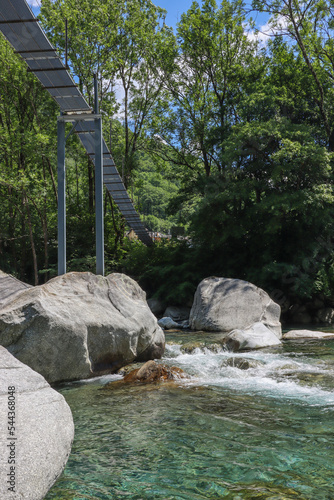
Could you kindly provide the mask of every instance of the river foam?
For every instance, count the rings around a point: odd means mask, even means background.
[[[271,398],[282,398],[314,406],[325,406],[334,407],[334,386],[334,366],[328,365],[322,361],[300,356],[296,356],[288,352],[261,350],[243,353],[231,353],[221,348],[218,352],[207,347],[196,348],[190,353],[182,352],[182,346],[178,344],[167,344],[163,361],[181,368],[192,377],[184,382],[185,385],[193,385],[217,386],[235,392],[240,392],[244,394],[258,394]],[[247,370],[239,367],[238,361],[247,360],[251,365]]]

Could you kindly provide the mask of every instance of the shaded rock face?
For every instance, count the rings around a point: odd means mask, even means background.
[[[74,426],[71,411],[62,395],[52,389],[43,377],[18,361],[4,348],[0,346],[0,445],[1,449],[0,474],[0,499],[42,500],[62,472],[69,456],[74,435]],[[17,439],[12,441],[7,439],[9,435],[8,424],[8,387],[15,387],[14,397],[15,401],[15,416],[14,435]],[[15,492],[7,490],[12,485],[7,482],[10,471],[12,475]],[[8,457],[15,460],[14,464],[8,464]],[[6,446],[12,442],[16,444],[11,447]],[[11,465],[14,469],[10,470]]]
[[[246,329],[252,326],[254,323],[261,322],[274,333],[280,339],[282,335],[280,320],[280,306],[273,301],[266,292],[252,284],[243,280],[211,277],[203,280],[199,285],[195,294],[193,306],[190,315],[190,328],[195,330],[212,331],[230,332],[235,329]]]
[[[184,321],[189,319],[190,311],[191,309],[188,307],[184,307],[171,306],[167,307],[163,314],[163,317],[169,317],[173,319],[173,320],[177,322]]]
[[[225,339],[225,344],[228,350],[233,351],[260,349],[260,348],[276,346],[281,344],[281,342],[276,335],[263,324],[259,322],[257,322],[249,328],[244,330],[238,329],[234,330],[227,335]]]
[[[11,353],[24,363],[43,375],[50,382],[87,378],[105,372],[112,372],[135,360],[144,361],[162,356],[165,342],[164,334],[147,304],[145,294],[135,281],[123,274],[114,273],[105,278],[91,273],[69,273],[53,279],[43,285],[24,290],[3,306],[0,311],[0,344],[8,348]]]
[[[165,310],[165,305],[161,300],[153,298],[151,298],[147,300],[148,305],[153,314],[159,317],[160,316],[162,315],[164,310]]]
[[[327,324],[332,324],[334,321],[334,309],[332,308],[323,308],[317,311],[317,318],[319,321],[319,322]]]
[[[12,276],[4,273],[0,270],[0,311],[7,301],[8,302],[13,299],[13,298],[24,290],[32,288],[32,286],[24,283]]]

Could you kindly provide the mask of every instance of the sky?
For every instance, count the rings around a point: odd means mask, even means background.
[[[193,0],[153,0],[154,4],[167,10],[166,25],[175,27],[177,22],[179,21],[183,12],[187,11],[192,4]]]

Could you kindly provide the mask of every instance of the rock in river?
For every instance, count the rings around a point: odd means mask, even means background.
[[[142,382],[146,383],[163,381],[172,380],[177,380],[186,376],[182,369],[175,367],[171,367],[164,365],[159,364],[152,360],[150,360],[141,367],[130,372],[124,377],[123,382]]]
[[[6,349],[0,346],[0,455],[0,499],[42,500],[63,470],[69,456],[74,435],[74,426],[71,411],[63,396],[51,388],[42,376],[32,370],[13,357]]]
[[[182,326],[181,325],[175,322],[172,318],[168,317],[162,317],[158,322],[159,326],[165,330],[174,329],[178,329]]]
[[[136,360],[145,361],[162,356],[165,342],[164,334],[147,304],[145,293],[135,281],[123,274],[115,273],[104,278],[88,272],[78,273],[73,272],[52,279],[43,285],[25,289],[6,302],[0,311],[0,344],[6,347],[16,357],[42,375],[51,383],[60,381],[87,378],[101,373],[112,372]]]
[[[255,323],[260,322],[272,331],[279,339],[282,336],[280,320],[280,306],[273,301],[265,291],[248,282],[242,280],[213,277],[205,279],[198,285],[190,315],[190,328],[194,330],[213,331],[230,332],[235,329],[246,329],[250,327]]]
[[[328,338],[333,339],[334,337],[334,332],[328,332],[314,331],[302,329],[300,330],[292,330],[284,334],[283,337],[284,340],[301,339],[326,339]]]
[[[276,346],[281,344],[281,342],[276,335],[263,324],[259,322],[253,325],[250,328],[242,330],[241,329],[237,329],[231,332],[226,336],[225,341],[227,348],[232,351],[246,350],[257,349],[261,348],[266,347]]]

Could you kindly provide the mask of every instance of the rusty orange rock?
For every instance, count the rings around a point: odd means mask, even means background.
[[[183,370],[177,367],[171,367],[164,365],[159,364],[152,360],[150,360],[144,364],[141,368],[133,370],[124,377],[123,382],[144,382],[146,383],[162,381],[173,380],[184,378],[186,375]]]

